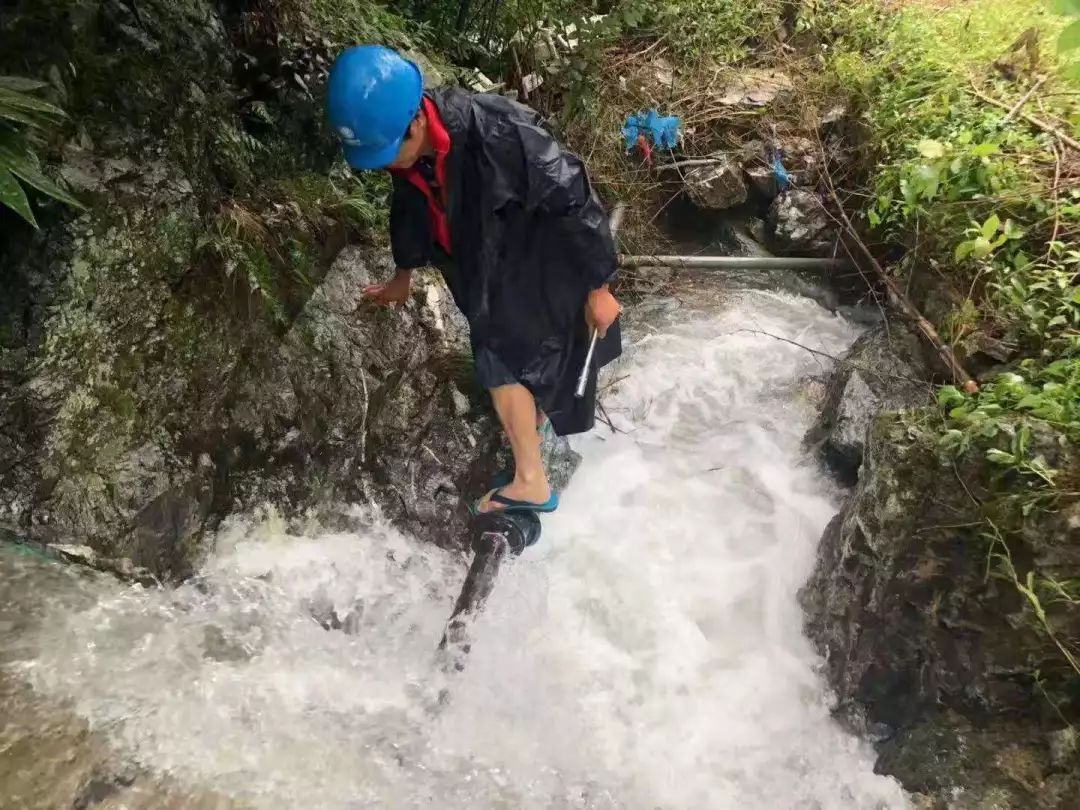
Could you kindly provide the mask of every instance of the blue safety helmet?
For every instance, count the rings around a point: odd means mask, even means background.
[[[341,141],[346,159],[354,169],[384,169],[395,159],[412,121],[419,111],[423,94],[423,80],[420,68],[391,49],[375,44],[350,47],[338,56],[329,74],[327,94],[327,111],[330,124]]]

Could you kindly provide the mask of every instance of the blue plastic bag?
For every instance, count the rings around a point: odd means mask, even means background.
[[[645,113],[630,114],[627,118],[622,131],[627,151],[632,150],[637,143],[639,136],[643,135],[650,139],[655,146],[664,149],[674,149],[678,144],[680,137],[680,119],[676,116],[660,116],[655,108]]]

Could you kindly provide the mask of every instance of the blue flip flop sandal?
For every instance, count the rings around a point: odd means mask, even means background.
[[[557,493],[553,492],[548,500],[542,503],[537,503],[512,499],[503,495],[497,490],[492,490],[486,497],[501,507],[488,512],[520,512],[551,513],[557,510],[559,503],[559,497]],[[470,505],[470,511],[473,515],[486,514],[479,511],[479,505],[484,499],[482,498]]]

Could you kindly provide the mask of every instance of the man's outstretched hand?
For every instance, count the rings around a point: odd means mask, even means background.
[[[621,307],[606,285],[599,289],[590,291],[586,305],[585,317],[590,328],[596,329],[600,338],[604,337],[607,331],[619,316]]]
[[[362,292],[364,298],[384,306],[404,305],[408,301],[411,287],[411,271],[399,271],[390,281],[365,287]]]

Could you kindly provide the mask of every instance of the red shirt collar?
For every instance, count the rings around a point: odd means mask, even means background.
[[[432,144],[437,156],[445,156],[450,152],[451,142],[449,134],[434,102],[425,95],[422,100],[422,108],[428,121],[428,129]]]

